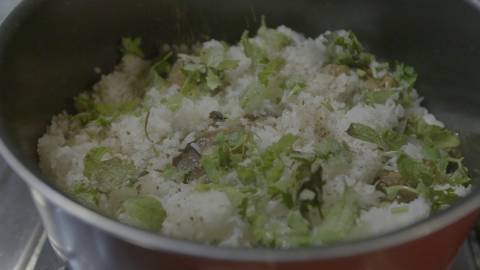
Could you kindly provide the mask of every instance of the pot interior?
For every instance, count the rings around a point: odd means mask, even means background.
[[[479,72],[480,52],[480,12],[471,4],[458,0],[395,1],[373,0],[366,1],[304,0],[297,1],[281,0],[230,0],[144,0],[140,1],[122,0],[54,0],[26,1],[6,20],[0,31],[0,135],[15,156],[35,174],[42,177],[37,165],[36,145],[38,137],[42,135],[53,114],[72,108],[72,97],[81,91],[89,88],[100,76],[94,72],[94,67],[98,67],[107,74],[119,59],[119,41],[122,36],[141,36],[149,55],[154,56],[158,47],[163,44],[191,43],[209,38],[222,39],[232,42],[238,40],[243,30],[256,31],[261,15],[266,15],[268,24],[272,26],[284,24],[313,38],[326,30],[352,29],[367,48],[381,59],[399,60],[415,67],[419,75],[416,89],[425,97],[425,105],[450,128],[461,134],[466,162],[475,178],[480,172],[480,79]]]

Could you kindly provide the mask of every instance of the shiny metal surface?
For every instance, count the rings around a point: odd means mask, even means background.
[[[73,269],[96,269],[100,266],[117,269],[158,269],[158,263],[202,269],[222,269],[222,263],[208,264],[208,259],[248,262],[253,261],[263,262],[262,269],[276,269],[274,262],[300,262],[345,257],[399,245],[432,233],[469,214],[480,205],[479,189],[460,203],[428,220],[396,232],[362,241],[320,248],[299,249],[286,251],[216,248],[155,235],[120,224],[83,208],[56,191],[45,182],[36,165],[35,152],[36,141],[52,114],[59,111],[71,96],[96,79],[91,67],[100,66],[104,70],[111,68],[117,59],[116,46],[119,36],[140,35],[151,41],[148,47],[153,48],[166,40],[172,42],[195,40],[197,34],[208,33],[218,38],[235,39],[243,29],[258,24],[258,14],[266,14],[273,23],[285,23],[310,34],[319,32],[327,28],[353,28],[380,56],[401,59],[416,66],[420,72],[419,87],[427,97],[431,109],[451,127],[465,135],[467,160],[475,170],[480,157],[478,145],[480,130],[480,98],[474,94],[480,87],[480,80],[474,71],[480,56],[479,24],[478,14],[459,1],[446,1],[439,5],[432,1],[411,2],[407,1],[366,1],[361,3],[354,1],[231,1],[227,3],[223,1],[141,1],[113,0],[95,1],[25,0],[22,5],[0,30],[0,138],[0,150],[12,167],[30,186],[50,239],[57,250],[70,260]],[[445,21],[452,14],[457,14],[463,20]],[[458,57],[459,50],[469,57]],[[212,6],[224,12],[216,14]],[[432,13],[431,6],[439,7]]]
[[[23,261],[31,255],[43,231],[40,221],[35,208],[34,208],[26,185],[7,168],[3,160],[0,164],[0,188],[1,192],[0,201],[0,216],[2,217],[0,233],[0,261],[2,265],[2,269],[23,269],[27,265],[17,264],[17,262]]]

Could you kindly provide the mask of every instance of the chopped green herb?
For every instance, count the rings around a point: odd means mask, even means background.
[[[215,90],[220,86],[222,85],[221,81],[218,75],[213,72],[212,70],[208,70],[207,76],[206,79],[207,85],[210,90]]]
[[[149,196],[140,196],[133,198],[129,199],[123,203],[123,207],[128,218],[128,222],[135,226],[148,230],[156,231],[160,231],[162,227],[163,222],[167,214],[159,200],[153,197]]]
[[[327,63],[334,64],[346,65],[353,68],[367,68],[372,61],[374,57],[370,54],[365,52],[362,46],[353,32],[349,31],[345,33],[337,32],[332,32],[326,36],[327,42],[326,40],[327,53],[326,51],[327,59]]]
[[[399,133],[392,130],[386,130],[380,133],[375,130],[369,126],[358,123],[352,123],[347,131],[348,134],[353,137],[367,142],[373,143],[377,145],[383,149],[388,151],[391,150],[397,150],[406,143],[407,137]]]
[[[344,195],[331,205],[326,205],[322,208],[324,220],[320,225],[314,228],[312,237],[314,242],[326,244],[338,241],[345,238],[350,232],[354,225],[359,213],[359,209],[356,203],[355,194],[353,190],[348,190],[343,194]]]
[[[394,214],[398,214],[405,213],[409,211],[409,207],[407,206],[398,206],[400,207],[395,207],[391,208],[391,213]]]
[[[289,45],[292,43],[292,40],[286,35],[274,29],[269,28],[267,27],[265,18],[263,15],[262,19],[262,23],[261,26],[258,30],[258,36],[264,39],[266,43],[267,46],[272,48],[275,50],[280,50]]]
[[[259,73],[258,78],[261,83],[266,86],[267,86],[269,82],[273,75],[279,72],[283,66],[285,62],[283,59],[278,58],[271,61],[267,64],[265,66],[263,70]]]
[[[95,181],[100,189],[106,189],[108,190],[114,187],[119,187],[132,184],[139,178],[139,173],[134,165],[131,161],[114,157],[108,159],[104,159],[106,154],[112,155],[111,149],[106,147],[97,147],[88,152],[84,159],[84,176],[90,180]]]
[[[381,104],[385,104],[388,99],[396,93],[397,93],[397,91],[391,90],[380,90],[378,91],[367,91],[363,94],[363,98],[366,104],[370,105]]]
[[[144,53],[141,48],[142,39],[138,37],[136,38],[132,38],[124,37],[126,38],[122,38],[122,49],[123,53],[137,56],[141,58],[144,58]]]
[[[406,134],[416,137],[428,145],[431,145],[440,148],[454,148],[459,146],[460,142],[458,138],[455,134],[448,130],[434,125],[430,125],[426,123],[423,119],[415,118],[410,118],[407,123]]]
[[[411,89],[413,86],[417,78],[417,74],[414,69],[413,67],[405,65],[406,64],[397,64],[393,73],[394,77],[399,84],[407,88],[407,89]]]

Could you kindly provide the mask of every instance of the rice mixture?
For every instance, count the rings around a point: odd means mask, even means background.
[[[420,104],[421,99],[413,87],[417,76],[412,68],[402,64],[391,65],[379,61],[365,51],[353,33],[348,31],[327,32],[315,39],[308,38],[284,26],[272,30],[263,24],[253,38],[246,31],[238,44],[231,46],[222,41],[211,40],[190,49],[164,46],[162,56],[153,61],[145,60],[139,39],[122,39],[124,56],[113,72],[104,76],[92,89],[75,97],[76,115],[62,113],[54,117],[46,134],[39,140],[38,149],[42,171],[58,186],[77,201],[101,213],[128,224],[170,236],[217,245],[283,247],[319,245],[386,232],[424,218],[470,192],[470,179],[458,151],[459,139]]]

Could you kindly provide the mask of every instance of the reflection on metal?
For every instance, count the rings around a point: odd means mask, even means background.
[[[475,7],[480,11],[480,0],[467,0],[467,2],[471,4],[471,5]]]
[[[475,231],[477,232],[473,232],[469,242],[469,248],[471,253],[473,257],[473,261],[476,270],[480,270],[480,228]]]

